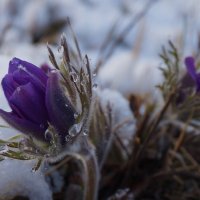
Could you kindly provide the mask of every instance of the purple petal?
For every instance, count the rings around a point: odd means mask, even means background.
[[[196,91],[199,92],[200,90],[200,74],[196,73],[195,65],[195,61],[193,57],[187,57],[185,60],[185,62],[188,72],[194,81],[195,81],[196,85]]]
[[[193,57],[186,57],[185,62],[185,64],[187,68],[188,72],[193,79],[194,80],[196,81],[196,75],[197,77],[195,66],[195,62]]]
[[[45,140],[45,136],[44,133],[47,127],[42,126],[38,126],[38,125],[31,122],[27,120],[18,118],[14,113],[10,112],[6,112],[0,109],[0,115],[8,124],[25,134],[34,136],[36,138],[41,140]]]
[[[28,83],[28,84],[20,86],[16,89],[12,95],[8,100],[13,110],[17,115],[40,125],[41,124],[47,124],[48,116],[47,118],[48,114],[45,105],[45,97],[44,93],[43,95],[38,92],[32,84],[33,83]]]
[[[13,77],[14,80],[20,85],[24,85],[28,83],[28,81],[29,83],[31,79],[32,81],[32,76],[31,76],[25,71],[21,69],[18,69],[12,73]]]
[[[21,69],[25,71],[33,76],[37,77],[45,86],[48,78],[46,74],[41,69],[30,63],[19,59],[18,58],[14,58],[10,61],[9,66],[9,73],[14,73],[16,70]]]
[[[46,64],[42,64],[40,67],[45,73],[46,74],[48,75],[51,71],[52,70],[49,65],[45,63]]]
[[[60,75],[56,72],[51,72],[47,83],[46,98],[46,104],[51,124],[56,128],[59,134],[63,139],[68,133],[69,128],[75,123],[75,120],[74,115],[75,111],[73,107],[67,98],[60,83]]]
[[[13,76],[11,74],[7,74],[2,80],[2,87],[5,95],[7,99],[9,99],[11,95],[12,95],[15,90],[19,85],[15,80],[14,82]]]
[[[39,79],[28,72],[22,69],[18,69],[12,73],[14,81],[18,83],[20,85],[24,85],[30,82],[37,88],[35,89],[41,90],[39,91],[45,93],[45,89],[46,85],[43,84]]]

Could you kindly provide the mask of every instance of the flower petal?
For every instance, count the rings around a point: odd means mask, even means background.
[[[25,70],[21,69],[18,69],[12,73],[13,77],[14,80],[20,85],[24,85],[28,83],[32,78]]]
[[[185,60],[185,64],[187,68],[188,72],[193,80],[195,81],[196,85],[196,91],[199,92],[200,90],[200,74],[196,73],[195,65],[195,61],[193,57],[187,57]]]
[[[51,71],[52,70],[48,64],[45,63],[40,66],[41,70],[43,70],[45,73],[46,74],[48,75]]]
[[[14,113],[10,112],[6,112],[1,109],[0,110],[0,115],[8,124],[25,134],[31,135],[36,138],[41,140],[45,140],[45,136],[44,132],[45,132],[47,127],[41,127],[36,124],[33,123],[24,119],[21,119],[17,117]]]
[[[195,66],[195,62],[193,57],[186,57],[185,60],[185,64],[187,68],[188,72],[193,79],[194,80],[196,81],[196,75],[197,77]]]
[[[47,76],[41,69],[30,63],[19,59],[18,58],[14,58],[10,61],[9,66],[9,73],[14,73],[16,70],[21,69],[28,72],[30,74],[38,78],[38,80],[39,80],[45,85],[46,85],[48,77]]]
[[[28,83],[25,85],[19,86],[8,100],[14,112],[19,116],[23,116],[23,118],[31,121],[40,125],[41,124],[46,125],[47,123],[48,116],[47,111],[45,105],[45,96],[44,92],[43,94],[37,91],[33,85],[32,83]]]
[[[16,81],[14,81],[12,74],[7,74],[2,80],[2,82],[1,82],[4,93],[7,99],[9,99],[11,95],[12,95],[15,90],[19,85]]]
[[[51,72],[47,83],[46,96],[46,103],[47,109],[49,114],[50,122],[56,129],[61,137],[61,139],[65,139],[64,138],[68,133],[69,128],[75,123],[75,120],[74,115],[75,111],[73,107],[69,101],[64,93],[64,91],[60,83],[60,76],[58,72]]]
[[[22,69],[18,69],[12,73],[14,81],[18,83],[20,85],[24,85],[30,82],[34,85],[36,89],[40,90],[40,92],[45,92],[46,85],[43,84],[39,79],[28,72]]]

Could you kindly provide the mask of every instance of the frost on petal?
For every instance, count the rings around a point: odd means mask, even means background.
[[[9,66],[9,73],[14,73],[16,70],[21,69],[28,72],[29,73],[31,73],[29,74],[38,78],[38,80],[40,80],[45,86],[48,78],[44,71],[39,68],[36,66],[26,61],[21,60],[17,58],[14,58],[10,61]]]

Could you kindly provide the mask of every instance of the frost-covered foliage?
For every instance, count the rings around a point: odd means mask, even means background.
[[[99,99],[100,106],[102,107],[103,112],[107,112],[108,105],[111,109],[111,116],[112,120],[111,125],[114,132],[116,132],[115,134],[119,135],[119,136],[124,144],[126,146],[130,145],[129,143],[134,136],[135,130],[135,125],[136,121],[135,117],[131,111],[130,109],[129,102],[118,92],[114,90],[107,89],[103,89],[103,90],[100,89],[96,91],[96,92]]]

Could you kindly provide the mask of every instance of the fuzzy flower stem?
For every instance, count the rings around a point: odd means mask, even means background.
[[[91,152],[86,163],[87,166],[86,167],[88,175],[87,183],[86,185],[84,199],[87,200],[96,200],[97,198],[98,193],[99,177],[99,170],[97,160],[95,154],[92,152]]]
[[[47,159],[50,164],[54,164],[61,161],[65,162],[64,160],[68,161],[67,157],[68,158],[72,157],[71,158],[81,163],[83,172],[82,171],[83,176],[84,188],[84,192],[83,199],[86,200],[97,200],[98,191],[99,185],[99,169],[94,147],[86,138],[81,141],[82,143],[82,148],[77,152],[72,152],[72,150],[68,151],[64,151],[61,153],[56,157],[51,157]]]

